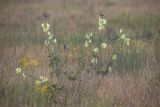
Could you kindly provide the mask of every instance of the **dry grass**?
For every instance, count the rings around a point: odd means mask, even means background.
[[[87,74],[82,72],[79,79],[74,83],[69,82],[65,81],[65,86],[69,89],[65,91],[69,94],[70,98],[68,101],[68,105],[64,105],[64,106],[75,107],[107,107],[105,106],[114,107],[127,107],[125,106],[134,107],[158,107],[160,104],[159,102],[160,98],[159,70],[154,59],[154,56],[152,48],[148,52],[147,56],[141,56],[144,57],[149,57],[146,63],[141,62],[143,66],[137,71],[131,70],[133,71],[127,71],[124,75],[120,75],[116,73],[116,69],[103,78],[98,89],[97,87],[98,81],[101,78],[97,75],[93,75],[93,79],[88,79]],[[0,96],[1,94],[0,101],[2,107],[22,107],[20,106],[31,107],[42,106],[55,107],[53,106],[59,107],[63,106],[63,103],[57,104],[53,104],[49,102],[46,102],[45,98],[41,98],[40,102],[42,103],[38,104],[35,99],[37,98],[32,97],[34,92],[32,91],[27,93],[23,90],[27,87],[25,87],[25,79],[21,78],[21,76],[15,74],[15,69],[17,66],[17,61],[20,57],[27,56],[34,57],[39,61],[40,65],[39,67],[35,68],[34,73],[40,75],[45,75],[49,77],[51,76],[49,74],[51,69],[48,66],[48,62],[46,49],[40,46],[34,46],[30,48],[18,47],[7,48],[1,49],[0,56],[2,59],[0,63],[1,67],[1,78],[0,76],[1,81]],[[71,61],[68,66],[69,68],[64,69],[76,70],[76,66],[71,66],[75,63]],[[141,52],[145,47],[145,50],[150,48],[145,46],[141,46],[144,48],[140,48]],[[137,72],[135,76],[130,72]],[[71,89],[79,89],[75,92]],[[148,45],[147,43],[142,45]],[[152,62],[153,65],[151,65],[151,60]],[[62,96],[62,101],[64,100]],[[141,60],[145,59],[142,58]],[[56,80],[52,81],[55,82]],[[138,48],[139,47],[137,43]]]
[[[6,4],[7,8],[2,9],[1,14],[0,20],[0,24],[2,27],[6,27],[9,29],[21,31],[26,32],[29,30],[33,29],[37,36],[40,34],[39,26],[44,20],[43,14],[47,14],[47,20],[54,26],[54,30],[59,34],[57,35],[66,36],[73,35],[75,34],[94,30],[95,32],[95,28],[96,24],[95,21],[99,15],[99,13],[103,13],[109,20],[124,13],[128,14],[132,13],[132,15],[136,14],[137,15],[147,14],[150,15],[159,14],[160,5],[159,1],[155,0],[141,0],[137,1],[133,0],[125,0],[122,2],[121,0],[105,1],[106,0],[100,1],[94,0],[90,1],[82,0],[70,0],[66,1],[58,0],[46,0],[44,1],[40,0],[30,1],[30,0],[26,2],[25,0],[21,2],[18,2],[18,0],[15,0],[15,2],[10,1]]]

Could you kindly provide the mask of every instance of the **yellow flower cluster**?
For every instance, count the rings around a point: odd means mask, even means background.
[[[20,65],[20,68],[25,69],[31,67],[37,67],[38,65],[38,61],[37,60],[26,57],[24,57],[18,60],[18,64]]]
[[[45,94],[49,85],[48,86],[47,80],[48,82],[48,78],[43,76],[40,76],[40,80],[36,80],[35,83],[36,84],[35,87],[36,92],[40,93],[41,94]]]
[[[36,92],[41,94],[45,94],[47,91],[49,85],[47,84],[45,84],[41,86],[37,86],[36,84],[35,88]]]

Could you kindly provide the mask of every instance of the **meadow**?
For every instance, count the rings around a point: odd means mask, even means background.
[[[85,0],[0,0],[0,83],[0,107],[159,107],[160,105],[160,12],[160,0]]]

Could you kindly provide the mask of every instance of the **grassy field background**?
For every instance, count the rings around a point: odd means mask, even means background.
[[[0,107],[75,107],[160,107],[160,30],[160,0],[0,0],[0,81]],[[26,56],[34,58],[39,61],[39,66],[34,69],[34,74],[45,75],[51,79],[49,74],[51,70],[48,65],[48,54],[44,44],[45,39],[47,38],[41,30],[41,24],[46,21],[51,24],[51,30],[54,32],[58,39],[61,39],[61,44],[69,44],[69,53],[76,57],[77,53],[74,48],[78,49],[81,44],[80,39],[86,32],[98,32],[97,27],[97,21],[100,13],[104,14],[107,21],[107,28],[105,32],[105,37],[111,39],[117,30],[121,28],[125,29],[132,39],[131,44],[128,49],[129,54],[124,52],[115,65],[112,72],[105,77],[99,86],[99,89],[95,91],[93,85],[100,79],[96,76],[90,80],[85,79],[85,74],[81,75],[81,81],[79,90],[74,93],[70,90],[66,91],[73,97],[69,97],[68,101],[68,105],[62,103],[54,103],[48,100],[48,96],[37,96],[32,87],[28,82],[16,73],[17,62],[19,58]],[[75,65],[72,55],[66,69],[76,70],[80,65]],[[104,57],[110,55],[112,50],[112,42],[102,56]],[[80,83],[77,82],[73,83],[66,82],[67,86],[65,87],[71,87]],[[88,57],[90,53],[86,50]],[[63,97],[61,101],[64,101]]]

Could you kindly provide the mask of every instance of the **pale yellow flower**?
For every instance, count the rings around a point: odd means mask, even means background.
[[[86,33],[86,38],[89,39],[90,39],[90,36],[91,38],[93,34],[92,33],[88,33],[87,35]]]
[[[125,39],[126,37],[126,35],[124,33],[122,36],[121,34],[121,39]]]
[[[44,27],[44,24],[42,22],[41,27]]]
[[[51,40],[53,37],[51,34],[48,39]]]
[[[57,41],[58,40],[54,39],[54,43],[57,43]]]
[[[49,45],[49,41],[47,39],[45,42],[46,47],[47,46]]]
[[[88,47],[89,45],[88,41],[85,42],[85,47]]]
[[[95,64],[97,64],[98,61],[97,58],[92,58],[91,62]]]
[[[99,24],[106,24],[106,19],[99,17]]]
[[[123,33],[123,29],[121,27],[120,32],[121,33]]]
[[[125,40],[127,45],[129,46],[130,42],[130,39],[128,38]]]
[[[41,83],[41,81],[37,80],[35,82],[36,85],[40,85]]]
[[[111,71],[112,73],[112,67],[110,65],[108,69],[110,73]]]
[[[107,46],[107,44],[106,43],[102,43],[102,48],[106,48]]]
[[[100,31],[105,29],[106,22],[106,19],[99,17],[99,28],[98,26],[99,30]]]
[[[95,49],[94,47],[94,52],[97,53],[99,52],[97,51],[99,51],[97,47]]]
[[[40,76],[41,83],[42,82],[47,82],[48,80],[48,78],[43,76]]]
[[[50,36],[51,33],[49,32],[46,33]]]
[[[99,28],[99,31],[101,31],[105,29],[105,27],[101,25],[102,26],[97,27]]]
[[[45,31],[47,33],[50,27],[51,26],[47,23],[43,23],[41,26],[44,33]]]
[[[42,81],[43,82],[47,82],[48,80],[47,76],[46,78],[45,76]]]
[[[49,28],[50,28],[51,25],[47,23],[46,22],[46,27]]]
[[[21,68],[16,68],[16,73],[18,73],[16,74],[21,73],[22,69],[21,71]]]
[[[113,55],[112,56],[112,60],[116,60],[117,59],[117,55],[115,54]]]

